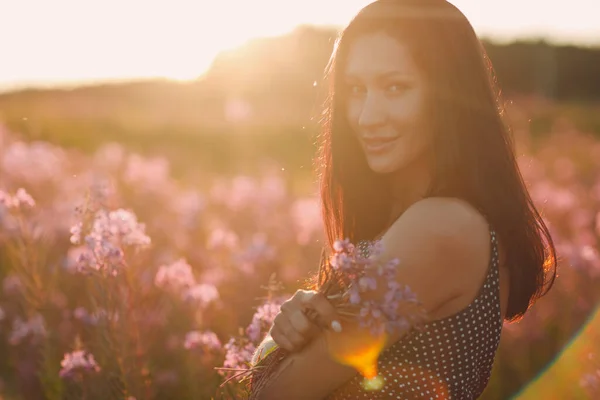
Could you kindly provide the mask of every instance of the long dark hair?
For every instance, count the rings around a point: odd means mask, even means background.
[[[338,37],[328,68],[329,94],[323,120],[323,128],[319,139],[320,149],[316,162],[319,175],[323,217],[329,249],[338,238],[348,238],[353,242],[373,239],[387,227],[392,204],[388,185],[383,176],[375,173],[369,168],[358,142],[350,133],[346,118],[341,78],[350,43],[359,35],[372,32],[384,32],[399,39],[406,45],[431,87],[427,113],[433,133],[433,148],[435,163],[433,180],[427,196],[455,197],[465,200],[481,212],[498,234],[505,254],[505,261],[510,271],[510,295],[505,319],[512,321],[520,319],[532,304],[549,290],[556,278],[556,257],[553,242],[548,229],[530,198],[516,161],[511,133],[504,121],[502,104],[491,64],[482,45],[468,20],[458,9],[444,0],[378,0],[362,9]],[[316,287],[323,287],[329,276],[327,266],[322,262],[317,279]]]

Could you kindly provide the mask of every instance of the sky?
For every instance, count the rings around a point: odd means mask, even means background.
[[[290,31],[299,24],[343,26],[357,11],[372,0],[82,0],[0,0],[0,91],[22,87],[65,85],[101,81],[161,77],[180,80],[193,79],[207,69],[214,58],[220,51],[233,48],[254,37],[279,35]],[[556,42],[600,46],[600,0],[588,0],[449,0],[467,16],[480,36],[505,41],[521,38],[544,38]]]

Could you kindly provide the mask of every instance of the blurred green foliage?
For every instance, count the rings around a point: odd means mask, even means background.
[[[310,182],[320,115],[327,90],[324,83],[324,73],[337,34],[336,30],[303,26],[284,36],[251,40],[240,48],[222,53],[214,61],[208,72],[194,81],[182,83],[159,80],[85,86],[70,89],[24,90],[0,95],[0,117],[10,129],[30,140],[44,140],[69,148],[76,148],[90,152],[107,142],[120,142],[130,149],[147,154],[161,154],[170,157],[176,177],[197,168],[218,174],[252,173],[258,164],[271,160],[302,180]],[[551,102],[530,115],[529,133],[535,138],[547,134],[558,116],[566,118],[580,131],[600,135],[600,82],[594,66],[600,65],[600,50],[551,45],[544,42],[518,42],[504,45],[483,41],[507,100],[527,96],[540,96],[561,100]]]

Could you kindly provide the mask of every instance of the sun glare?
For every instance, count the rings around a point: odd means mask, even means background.
[[[6,12],[0,13],[0,48],[9,56],[3,63],[0,75],[0,86],[18,82],[49,83],[158,77],[182,81],[194,79],[206,71],[219,52],[236,48],[252,38],[281,35],[291,31],[300,24],[343,26],[361,8],[372,0],[346,0],[342,1],[306,0],[298,3],[278,0],[222,0],[215,2],[192,0],[147,1],[137,0],[126,1],[114,0],[82,2],[74,0],[58,0],[51,2],[37,2],[34,14],[27,2],[13,2]],[[559,32],[564,38],[593,37],[591,13],[584,13],[584,3],[592,0],[577,0],[572,12],[577,12],[576,22],[571,19],[560,18],[564,13],[561,5],[548,6],[543,16],[535,12],[536,6],[516,0],[510,0],[497,4],[490,4],[475,0],[451,0],[469,17],[478,31],[500,37],[517,34],[534,34],[538,31]]]
[[[244,2],[232,0],[225,0],[210,5],[210,13],[204,12],[199,8],[195,14],[191,8],[186,12],[193,16],[184,18],[190,28],[187,33],[182,34],[181,26],[182,22],[181,18],[172,21],[169,27],[161,33],[164,43],[175,43],[168,52],[177,53],[177,63],[173,63],[166,59],[163,76],[175,80],[186,80],[193,79],[206,70],[217,55],[223,51],[234,50],[248,41],[256,38],[278,36],[289,32],[302,23],[327,24],[327,20],[336,20],[335,16],[349,19],[354,11],[370,1],[366,0],[351,0],[344,10],[340,10],[336,5],[311,1],[295,4],[272,0],[256,0],[252,2]]]
[[[315,0],[293,3],[277,0],[257,0],[250,2],[235,0],[222,0],[215,2],[176,0],[151,2],[136,0],[124,2],[116,0],[95,1],[82,3],[74,0],[59,0],[37,5],[35,14],[24,2],[13,2],[8,13],[0,13],[0,48],[11,57],[3,62],[0,83],[6,85],[19,82],[44,84],[157,77],[178,80],[194,79],[206,71],[219,52],[236,48],[252,38],[280,35],[292,31],[296,25],[305,23],[326,24],[350,16],[368,0],[348,0],[344,7]]]

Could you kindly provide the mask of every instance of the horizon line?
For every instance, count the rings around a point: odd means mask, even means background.
[[[293,34],[296,30],[308,27],[320,29],[333,29],[340,30],[342,26],[334,24],[313,24],[307,23],[297,25],[287,32],[281,34],[257,36],[250,38],[236,48],[223,50],[210,62],[206,70],[199,72],[197,76],[187,79],[179,79],[158,75],[154,76],[141,74],[137,75],[128,75],[88,77],[78,77],[62,79],[27,78],[9,81],[3,81],[0,75],[0,95],[27,91],[66,90],[73,90],[79,88],[132,83],[155,82],[162,81],[176,83],[192,83],[202,78],[209,71],[213,60],[221,54],[234,51],[256,40],[281,37]],[[586,49],[600,49],[600,38],[578,39],[567,39],[545,34],[512,35],[487,33],[478,35],[481,41],[499,45],[508,45],[518,43],[546,43],[552,46],[561,47],[569,46]]]

